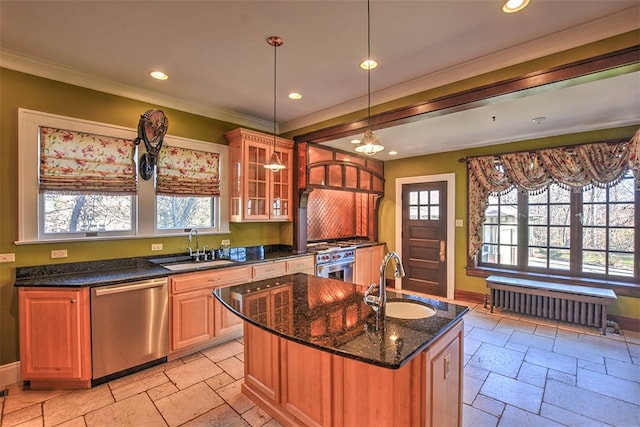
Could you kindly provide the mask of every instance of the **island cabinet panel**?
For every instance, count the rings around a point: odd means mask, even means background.
[[[427,408],[427,425],[436,426],[461,425],[462,415],[463,365],[463,326],[461,321],[448,335],[450,339],[437,341],[427,354],[427,363],[426,378],[429,379],[426,398]]]
[[[249,387],[253,392],[274,404],[280,404],[281,400],[280,355],[279,340],[277,336],[267,333],[256,327],[245,322],[244,329],[244,339],[252,342],[254,344],[248,349],[245,348],[245,381],[243,385],[243,389]]]
[[[377,246],[364,247],[356,249],[355,253],[354,276],[354,283],[367,286],[373,283],[379,283],[380,273],[380,265],[384,257],[384,245],[375,245]]]
[[[332,401],[323,397],[331,393],[331,355],[287,340],[281,340],[282,382],[282,401],[285,411],[290,414],[305,425],[312,426],[332,425]]]
[[[91,375],[91,351],[89,288],[70,289],[50,288],[18,288],[19,312],[21,376],[25,380],[31,380],[33,388],[66,387],[90,388]]]

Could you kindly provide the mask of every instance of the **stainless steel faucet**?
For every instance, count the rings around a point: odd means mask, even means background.
[[[395,259],[395,266],[394,275],[396,278],[405,277],[405,272],[400,257],[394,252],[389,252],[382,261],[380,267],[380,280],[378,285],[372,283],[364,294],[364,302],[374,307],[374,310],[384,312],[384,308],[387,300],[386,288],[385,283],[387,266],[391,259]],[[378,297],[371,295],[372,292],[378,287]]]

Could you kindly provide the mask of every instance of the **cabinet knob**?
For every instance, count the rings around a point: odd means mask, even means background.
[[[76,299],[71,299],[70,302],[71,304],[75,304],[76,303]]]

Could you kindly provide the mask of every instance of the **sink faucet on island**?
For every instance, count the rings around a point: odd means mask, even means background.
[[[405,271],[401,260],[396,252],[389,252],[382,261],[380,267],[380,273],[379,284],[372,283],[368,288],[364,295],[364,300],[368,305],[372,306],[374,310],[379,311],[383,314],[385,314],[385,309],[387,301],[387,295],[385,283],[386,281],[386,272],[389,262],[393,259],[395,263],[394,277],[401,278],[405,276]],[[378,288],[378,296],[371,295]]]

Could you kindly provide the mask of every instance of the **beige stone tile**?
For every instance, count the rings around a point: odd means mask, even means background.
[[[70,393],[70,391],[60,390],[43,391],[37,390],[31,390],[22,386],[22,384],[16,384],[8,387],[8,393],[5,397],[3,412],[5,414],[30,406],[37,403],[41,403],[45,401],[61,395]]]
[[[626,342],[636,344],[640,344],[640,332],[633,331],[627,330],[623,330],[625,331],[621,331],[623,336],[625,337]]]
[[[43,423],[43,421],[42,417],[39,417],[32,419],[16,425],[15,427],[42,427]]]
[[[116,401],[122,400],[160,385],[169,382],[169,378],[163,372],[150,377],[144,377],[137,381],[120,387],[112,388],[112,393]]]
[[[241,427],[245,427],[249,425],[242,417],[229,406],[224,404],[212,410],[211,410],[195,419],[182,425],[183,427],[208,426]]]
[[[224,400],[205,383],[201,382],[166,397],[159,399],[154,403],[170,426],[177,426],[194,419],[223,404]]]
[[[254,407],[248,410],[242,414],[242,418],[243,418],[253,427],[257,427],[262,426],[268,422],[273,418],[260,408],[258,406],[254,406]]]
[[[244,350],[243,352],[236,355],[235,357],[236,357],[244,363]]]
[[[104,384],[88,390],[75,391],[51,399],[44,402],[43,408],[44,422],[45,427],[56,425],[92,411],[108,405],[114,402],[113,397],[107,384]]]
[[[157,409],[145,393],[140,393],[86,414],[85,419],[88,427],[116,426],[121,427],[125,427],[129,426],[142,427],[147,426],[151,427],[166,426],[165,422]]]
[[[243,353],[244,349],[244,345],[234,340],[233,340],[226,343],[210,348],[201,352],[210,359],[215,362],[219,362],[239,354]]]
[[[113,390],[120,387],[130,386],[128,385],[138,382],[147,378],[153,377],[167,370],[184,364],[183,360],[177,359],[177,360],[155,366],[142,371],[137,372],[111,381],[108,383],[110,388]]]
[[[216,375],[222,372],[222,369],[209,359],[205,357],[200,357],[188,363],[165,371],[166,375],[170,378],[179,389],[184,389],[193,385],[194,384]]]
[[[263,425],[265,426],[262,427],[282,427],[282,425],[274,419],[271,419],[270,421]]]
[[[188,363],[198,359],[204,357],[203,353],[199,352],[198,352],[188,355],[185,356],[180,359],[184,364]]]
[[[2,427],[12,427],[33,419],[42,417],[42,404],[39,403],[32,405],[7,414],[2,418]]]
[[[221,361],[216,364],[235,379],[240,379],[244,377],[244,363],[235,357],[231,357]]]
[[[84,416],[80,416],[73,419],[58,425],[55,427],[86,427]]]
[[[146,391],[153,402],[159,399],[170,395],[178,391],[178,388],[171,382],[167,382],[150,389]]]
[[[233,409],[240,413],[244,413],[255,405],[255,403],[247,397],[241,393],[241,385],[244,380],[237,380],[232,383],[221,388],[216,391]]]
[[[223,372],[211,378],[210,378],[205,381],[211,388],[217,391],[220,388],[234,382],[235,379],[225,372]]]

